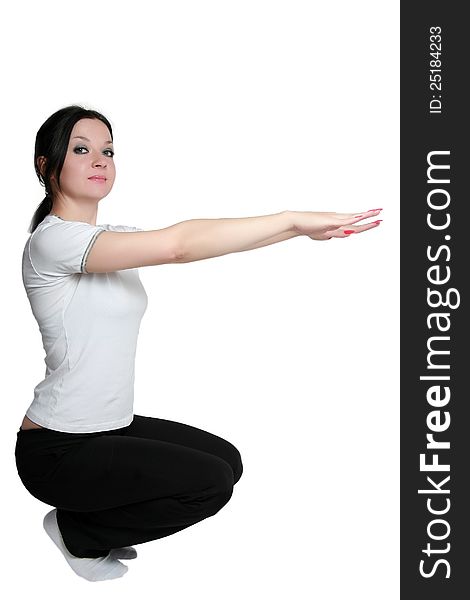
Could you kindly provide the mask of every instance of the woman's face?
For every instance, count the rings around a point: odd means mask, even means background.
[[[115,166],[113,158],[114,152],[110,134],[106,125],[101,121],[97,119],[84,118],[77,122],[73,128],[70,137],[66,155],[59,179],[63,196],[81,201],[92,200],[98,200],[106,196],[112,189],[115,178]]]

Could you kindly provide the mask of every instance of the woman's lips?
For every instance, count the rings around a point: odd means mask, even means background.
[[[106,178],[98,176],[92,176],[94,177],[90,177],[89,180],[101,183],[104,183],[106,180]]]

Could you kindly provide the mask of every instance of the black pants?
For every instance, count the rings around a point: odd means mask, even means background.
[[[66,547],[75,557],[93,557],[106,556],[112,548],[142,543],[170,535],[217,513],[231,498],[234,484],[240,479],[243,468],[240,453],[233,445],[220,437],[188,425],[163,419],[136,415],[129,426],[112,431],[88,433],[66,433],[45,429],[18,430],[15,450],[16,466],[22,483],[33,496],[47,504],[57,507],[57,521]]]

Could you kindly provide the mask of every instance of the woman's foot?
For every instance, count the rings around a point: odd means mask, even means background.
[[[128,567],[120,562],[111,552],[106,557],[90,558],[84,558],[76,557],[69,552],[65,546],[57,522],[56,513],[58,509],[52,509],[45,517],[43,521],[43,525],[46,532],[62,553],[69,565],[74,571],[78,575],[90,581],[99,581],[118,578],[123,576],[127,572]]]

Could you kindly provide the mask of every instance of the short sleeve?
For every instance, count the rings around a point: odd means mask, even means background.
[[[55,223],[38,231],[33,232],[30,241],[30,255],[31,263],[38,274],[43,276],[58,277],[75,273],[85,273],[86,262],[90,251],[98,236],[107,229],[99,225],[92,225],[84,222],[72,221],[66,221],[59,223]]]
[[[109,231],[124,232],[132,232],[143,231],[145,230],[138,227],[125,225],[115,225],[107,224],[103,226]]]

